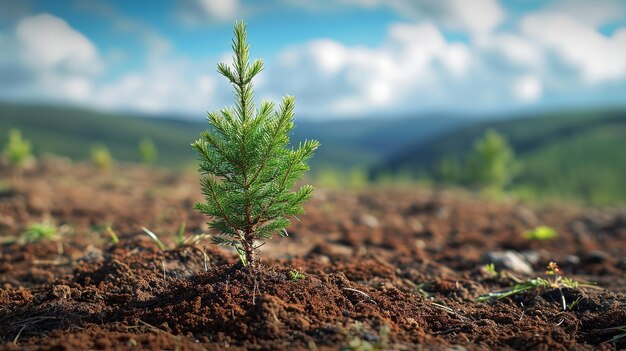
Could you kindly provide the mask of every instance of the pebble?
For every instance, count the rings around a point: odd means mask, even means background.
[[[539,262],[541,258],[541,254],[538,252],[534,250],[526,250],[521,252],[522,255],[527,262],[533,265],[538,263]]]
[[[375,217],[371,215],[367,214],[360,215],[359,222],[362,224],[370,228],[375,228],[379,226],[379,220]]]
[[[498,252],[489,252],[485,257],[486,263],[493,263],[496,267],[496,269],[507,269],[517,273],[529,275],[533,274],[533,270],[531,266],[526,260],[523,255],[515,251],[508,250],[510,251]]]

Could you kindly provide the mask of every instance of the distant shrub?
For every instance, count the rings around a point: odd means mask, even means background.
[[[463,179],[463,168],[461,164],[458,159],[450,157],[443,158],[438,164],[436,170],[437,180],[438,180],[446,184],[460,184]]]
[[[361,189],[369,185],[367,172],[361,168],[353,168],[348,174],[348,186],[353,189]]]
[[[110,169],[112,166],[114,161],[112,157],[108,148],[101,144],[99,144],[92,147],[90,155],[91,161],[96,168],[103,169]]]
[[[324,188],[339,188],[342,184],[342,178],[340,173],[336,169],[329,167],[325,167],[317,172],[316,177],[316,183],[320,186]]]
[[[503,190],[505,186],[509,184],[515,172],[515,168],[514,155],[513,151],[506,141],[505,137],[493,130],[488,130],[482,138],[476,141],[468,162],[468,176],[470,183],[480,186],[483,189],[497,192]]]
[[[152,164],[158,159],[158,154],[156,146],[151,139],[145,138],[140,141],[139,146],[139,154],[141,162],[145,164]]]
[[[28,159],[32,157],[31,148],[31,143],[23,138],[21,132],[17,129],[11,129],[9,133],[8,143],[6,145],[4,152],[5,155],[9,160],[12,166],[17,167],[21,167]]]

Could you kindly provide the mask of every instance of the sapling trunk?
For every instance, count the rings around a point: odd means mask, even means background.
[[[295,127],[293,122],[295,103],[294,97],[285,96],[276,110],[273,102],[263,101],[255,111],[252,79],[264,69],[261,59],[250,63],[246,27],[243,22],[235,22],[234,38],[232,44],[234,53],[232,66],[221,63],[217,66],[218,72],[229,80],[234,89],[235,105],[209,114],[208,119],[211,125],[192,145],[199,155],[202,191],[206,202],[196,204],[194,208],[213,219],[208,225],[218,233],[212,237],[214,244],[231,246],[235,248],[244,266],[253,268],[257,266],[256,250],[260,247],[257,242],[269,239],[275,234],[287,236],[286,228],[290,223],[289,218],[303,213],[302,204],[312,196],[313,187],[305,184],[296,191],[291,191],[295,184],[309,168],[307,162],[319,145],[317,140],[307,140],[294,147],[289,146],[289,132]]]

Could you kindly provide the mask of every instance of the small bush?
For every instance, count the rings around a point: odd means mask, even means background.
[[[139,153],[141,162],[145,164],[154,164],[158,158],[158,154],[156,146],[150,138],[145,138],[140,141],[139,146]]]
[[[11,165],[17,168],[22,166],[28,159],[32,157],[31,148],[31,143],[23,138],[21,132],[17,129],[12,129],[9,133],[8,143],[6,145],[4,152],[5,155],[8,159]]]
[[[107,147],[101,144],[99,144],[92,147],[90,155],[91,161],[94,166],[100,169],[110,169],[113,164],[113,159]]]
[[[480,187],[485,190],[497,192],[502,191],[506,185],[508,185],[514,175],[515,165],[513,151],[508,144],[505,137],[493,130],[488,130],[482,139],[476,141],[472,154],[470,155],[468,167],[468,177],[471,183]]]

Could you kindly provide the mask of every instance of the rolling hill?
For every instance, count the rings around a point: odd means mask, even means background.
[[[626,202],[626,111],[612,110],[569,113],[550,113],[530,117],[486,122],[470,126],[435,137],[422,140],[394,155],[372,168],[372,173],[376,174],[390,170],[394,172],[409,171],[415,174],[427,174],[438,180],[436,175],[441,160],[454,158],[463,163],[471,152],[474,142],[488,129],[493,129],[505,136],[515,152],[520,164],[520,170],[511,187],[520,192],[532,196],[568,198],[577,198],[589,202],[599,204],[621,202]]]
[[[139,161],[137,147],[139,140],[144,137],[152,138],[159,152],[159,165],[169,167],[183,167],[192,163],[196,157],[189,145],[209,124],[201,120],[196,122],[177,118],[156,118],[98,112],[85,109],[45,105],[37,106],[0,103],[0,145],[5,145],[9,128],[18,128],[33,143],[36,154],[51,153],[77,159],[88,159],[91,145],[98,143],[106,144],[115,159],[127,161]],[[373,119],[314,122],[298,119],[291,140],[296,143],[307,138],[316,138],[323,144],[312,161],[313,167],[330,167],[344,169],[356,166],[367,167],[377,163],[422,138],[434,136],[473,123],[472,119],[441,116],[393,119]]]

